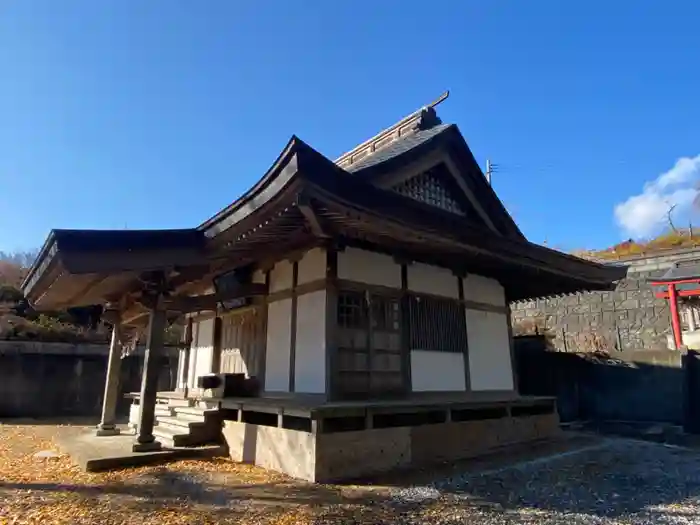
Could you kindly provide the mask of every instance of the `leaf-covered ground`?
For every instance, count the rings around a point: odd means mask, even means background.
[[[139,524],[207,524],[212,523],[281,524],[327,523],[382,522],[382,515],[388,510],[379,502],[352,494],[347,487],[316,486],[299,482],[252,466],[235,463],[225,458],[179,461],[165,465],[135,468],[105,473],[86,473],[72,465],[68,457],[38,458],[34,455],[40,451],[56,451],[54,440],[58,433],[75,432],[77,427],[56,425],[0,424],[0,524]]]
[[[58,434],[78,431],[81,427],[56,425],[0,424],[0,524],[105,524],[223,524],[380,525],[517,525],[653,525],[700,524],[700,454],[697,449],[674,447],[619,438],[602,439],[583,437],[562,443],[533,446],[480,460],[384,477],[383,486],[352,486],[312,485],[226,459],[180,461],[165,465],[129,469],[108,473],[88,474],[73,466],[67,457],[35,457],[36,452],[56,450],[53,441]]]

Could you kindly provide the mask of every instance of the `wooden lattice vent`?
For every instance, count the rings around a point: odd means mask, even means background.
[[[421,296],[411,296],[409,302],[409,322],[410,348],[417,349],[460,353],[467,345],[466,320],[463,309],[460,304],[452,300]]]
[[[432,170],[428,170],[401,183],[393,188],[395,192],[418,201],[428,204],[449,212],[464,216],[465,212],[460,205],[452,196],[450,192],[432,172]]]

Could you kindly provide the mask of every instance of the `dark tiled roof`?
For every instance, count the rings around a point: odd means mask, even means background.
[[[440,124],[430,128],[415,132],[400,138],[394,141],[370,155],[344,168],[348,172],[354,173],[381,163],[399,156],[414,148],[426,143],[453,125],[451,124]]]
[[[674,281],[695,279],[700,278],[700,260],[691,260],[693,261],[688,261],[676,263],[661,277],[656,279],[649,279],[653,282],[670,282]]]
[[[204,235],[195,229],[133,230],[62,230],[53,230],[52,235],[62,250],[137,250],[148,249],[152,250],[161,249],[199,248],[204,246]]]

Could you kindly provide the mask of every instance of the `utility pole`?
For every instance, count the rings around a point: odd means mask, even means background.
[[[492,185],[492,174],[496,171],[498,166],[495,164],[491,163],[490,159],[486,159],[486,171],[485,176],[487,181],[489,185]]]

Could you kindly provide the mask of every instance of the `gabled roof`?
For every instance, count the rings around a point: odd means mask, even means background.
[[[53,230],[22,288],[31,302],[43,297],[46,307],[64,307],[103,301],[139,286],[144,272],[159,271],[173,276],[179,282],[203,281],[227,265],[244,265],[268,257],[283,257],[291,251],[324,239],[351,240],[431,259],[434,263],[502,278],[512,298],[572,292],[584,289],[609,288],[612,282],[623,277],[627,269],[596,264],[529,243],[516,227],[483,175],[457,127],[440,123],[431,106],[410,116],[334,162],[293,136],[265,175],[240,198],[196,228],[184,230],[116,231]],[[438,148],[448,153],[466,187],[473,193],[501,235],[477,226],[467,218],[418,201],[377,185],[377,179]]]
[[[429,144],[431,140],[435,138],[450,127],[450,124],[439,124],[427,129],[420,129],[413,133],[409,134],[389,143],[384,147],[369,155],[343,168],[350,173],[357,173],[367,169],[386,162],[403,155],[410,151],[415,151],[420,147],[424,147]]]

